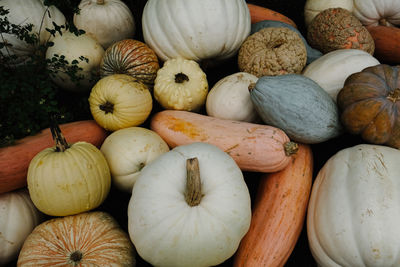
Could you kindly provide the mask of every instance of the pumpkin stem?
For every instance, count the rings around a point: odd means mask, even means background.
[[[379,18],[378,25],[383,26],[388,26],[388,22],[387,22],[386,18],[381,18],[380,20]]]
[[[248,89],[250,92],[255,88],[256,84],[256,83],[253,82],[249,84]]]
[[[391,101],[395,102],[399,100],[400,100],[400,88],[397,88],[395,89],[388,94],[387,99],[391,100]]]
[[[285,154],[286,156],[290,156],[297,153],[299,148],[297,143],[293,142],[289,141],[291,142],[287,142],[284,144],[284,148]]]
[[[99,105],[100,110],[104,111],[106,114],[109,113],[113,113],[114,109],[114,104],[108,101],[106,103]]]
[[[181,73],[176,74],[175,77],[175,83],[182,83],[186,81],[189,81],[189,77],[185,74],[181,72]]]
[[[104,2],[106,1],[102,0],[97,0],[96,3],[96,4],[100,5],[104,5]]]
[[[199,167],[199,163],[197,158],[189,158],[191,159],[187,159],[186,163],[187,175],[187,182],[186,186],[185,199],[189,206],[194,207],[192,206],[196,206],[200,203],[203,196],[201,190],[201,184]]]
[[[71,263],[75,266],[79,264],[79,263],[82,259],[83,258],[83,254],[78,250],[74,251],[74,252],[70,254],[69,258]]]
[[[53,139],[55,142],[56,147],[55,151],[58,152],[64,152],[67,148],[68,150],[69,146],[65,138],[62,133],[60,128],[55,119],[52,115],[51,117],[50,128]]]

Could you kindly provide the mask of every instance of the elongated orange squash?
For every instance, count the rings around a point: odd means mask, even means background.
[[[383,63],[392,64],[400,64],[400,28],[396,27],[388,26],[366,26],[367,29],[371,35],[374,40],[375,46],[375,50],[374,55],[377,59]]]
[[[240,245],[234,256],[234,267],[240,267],[267,266],[271,267],[284,266],[294,248],[301,233],[304,222],[312,184],[313,162],[313,158],[311,148],[307,145],[299,144],[299,149],[296,155],[294,155],[291,162],[284,170],[269,174],[264,174],[261,178],[258,189],[253,208],[250,229],[241,241]]]
[[[47,128],[35,135],[26,137],[19,140],[13,145],[8,147],[0,148],[0,193],[8,192],[26,186],[26,177],[29,164],[33,157],[39,152],[46,148],[54,146],[54,142],[49,128]],[[91,143],[96,146],[100,147],[108,133],[93,120],[87,120],[85,121],[79,121],[62,124],[61,123],[60,128],[68,143],[74,143],[78,141],[85,141]]]
[[[189,144],[195,142],[204,142],[216,145],[229,154],[243,171],[266,172],[274,172],[282,169],[288,165],[291,159],[291,155],[297,152],[297,144],[290,142],[289,137],[280,129],[270,126],[238,121],[221,119],[186,111],[169,110],[165,110],[155,114],[151,119],[150,124],[151,129],[159,134],[164,141],[172,148],[181,145]]]
[[[251,24],[256,23],[265,20],[270,20],[283,22],[289,24],[294,27],[297,28],[296,24],[293,20],[286,16],[276,11],[260,6],[253,4],[247,3],[248,8],[250,12],[251,20]]]

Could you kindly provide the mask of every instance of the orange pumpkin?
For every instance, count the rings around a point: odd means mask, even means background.
[[[367,29],[373,38],[375,43],[375,51],[374,56],[383,63],[392,64],[396,64],[400,63],[400,28],[396,27],[388,26],[367,26]]]
[[[251,23],[256,23],[265,20],[270,20],[283,22],[288,24],[296,28],[298,28],[296,24],[293,20],[286,16],[276,11],[269,9],[265,7],[253,4],[247,3],[248,8],[250,12],[251,19]]]
[[[398,111],[400,107],[400,67],[382,64],[366,68],[360,72],[354,73],[345,80],[344,87],[338,92],[337,101],[341,114],[341,121],[347,131],[353,134],[360,134],[365,141],[375,144],[382,144],[397,148],[400,148],[400,115]]]

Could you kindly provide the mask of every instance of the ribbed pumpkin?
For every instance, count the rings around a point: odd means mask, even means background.
[[[49,220],[37,226],[25,241],[19,255],[17,266],[30,266],[34,267],[43,266],[134,266],[136,265],[134,248],[127,234],[120,227],[113,217],[104,212],[97,211],[59,218]]]
[[[354,73],[346,79],[344,86],[340,91],[337,98],[337,102],[341,113],[341,121],[347,131],[353,134],[359,134],[365,141],[375,144],[383,144],[400,149],[400,119],[399,115],[400,101],[400,67],[383,64],[366,68],[360,72]]]
[[[153,50],[144,43],[140,41],[132,39],[125,39],[111,45],[104,53],[100,66],[100,74],[102,77],[114,74],[126,74],[131,76],[150,87],[152,87],[159,68],[159,64],[157,56]]]

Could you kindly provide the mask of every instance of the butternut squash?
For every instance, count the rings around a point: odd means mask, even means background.
[[[251,23],[253,24],[264,20],[270,20],[283,22],[289,24],[294,27],[297,28],[296,24],[293,20],[286,16],[276,11],[260,6],[253,4],[247,3],[248,8],[250,12],[251,19]]]
[[[267,266],[271,267],[284,266],[294,248],[301,233],[304,222],[312,185],[313,161],[312,151],[309,145],[299,144],[299,150],[285,169],[276,173],[262,175],[254,203],[250,228],[242,240],[233,260],[233,267],[254,266]]]
[[[26,137],[19,140],[13,145],[8,147],[0,148],[0,194],[14,190],[26,186],[27,181],[26,179],[29,163],[36,154],[46,148],[54,146],[54,142],[49,128],[47,128],[35,135]],[[94,121],[92,120],[87,120],[85,121],[79,121],[62,124],[61,123],[60,128],[64,136],[70,143],[74,143],[78,141],[85,141],[91,143],[99,148],[107,135],[107,132]]]
[[[236,162],[242,171],[267,172],[273,172],[278,171],[286,167],[291,160],[291,155],[297,152],[297,144],[290,141],[288,136],[281,130],[271,126],[251,123],[240,121],[227,120],[208,116],[186,111],[170,110],[165,110],[155,114],[151,119],[150,124],[150,128],[159,134],[164,141],[172,148],[180,145],[184,145],[196,142],[205,142],[215,145],[229,154]]]
[[[400,28],[396,27],[388,26],[366,26],[367,29],[371,35],[374,41],[375,45],[375,50],[374,55],[377,59],[383,63],[392,64],[400,64]]]

